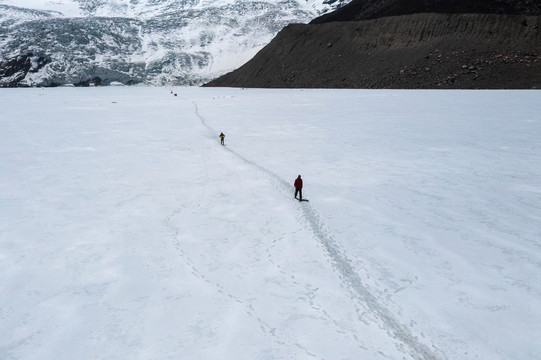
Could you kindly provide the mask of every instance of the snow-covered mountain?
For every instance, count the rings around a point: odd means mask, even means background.
[[[343,5],[347,0],[290,0],[277,1],[220,0],[216,1],[198,0],[0,0],[0,86],[50,86],[68,84],[83,85],[92,83],[105,85],[115,82],[126,84],[142,83],[156,85],[172,84],[181,85],[201,83],[240,66],[271,40],[278,31],[289,23],[303,23]]]

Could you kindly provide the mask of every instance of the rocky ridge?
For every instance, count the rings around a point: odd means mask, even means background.
[[[520,89],[541,88],[541,1],[481,1],[473,6],[467,1],[396,1],[355,1],[334,12],[316,19],[306,25],[290,25],[283,30],[251,60],[240,68],[209,83],[208,86],[326,88],[403,88],[492,89],[503,88]],[[395,14],[391,16],[378,17],[380,14]],[[423,4],[427,5],[423,10],[418,7]]]

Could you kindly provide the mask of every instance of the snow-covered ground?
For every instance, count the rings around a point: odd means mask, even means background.
[[[22,8],[27,9],[32,9],[42,11],[52,11],[57,12],[57,16],[71,16],[73,17],[82,16],[83,14],[77,2],[73,0],[0,0],[0,4]]]
[[[427,91],[176,89],[135,87],[7,89],[0,92],[0,359],[446,359],[535,360],[541,351],[541,91]],[[307,202],[293,200],[292,181],[301,173]],[[226,133],[226,147],[219,145],[219,132]]]

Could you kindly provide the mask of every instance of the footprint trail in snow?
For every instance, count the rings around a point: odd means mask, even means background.
[[[411,331],[409,327],[401,323],[393,315],[363,283],[362,279],[351,264],[351,262],[341,250],[316,210],[308,202],[302,202],[300,208],[303,217],[309,225],[315,239],[321,244],[334,268],[338,271],[343,281],[353,293],[360,303],[380,321],[380,326],[386,329],[391,336],[398,341],[397,347],[403,349],[416,360],[443,360],[448,358],[434,346],[430,347],[420,341]],[[284,179],[272,171],[247,158],[229,147],[223,148],[240,160],[262,172],[275,181],[279,186],[280,191],[286,194],[284,198],[289,198],[292,186]],[[196,114],[202,125],[208,130],[210,138],[215,139],[216,130],[207,124],[204,117],[200,115],[198,107],[194,104]]]

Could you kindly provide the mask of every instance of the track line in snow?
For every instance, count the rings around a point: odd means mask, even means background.
[[[316,210],[309,203],[303,203],[301,207],[302,215],[309,225],[317,241],[322,245],[334,268],[338,270],[343,280],[357,297],[383,324],[393,338],[401,343],[396,345],[400,350],[405,350],[414,360],[440,360],[447,359],[445,355],[434,346],[430,347],[419,341],[408,326],[400,323],[387,308],[379,302],[377,297],[373,295],[357,273],[348,258],[341,250]],[[264,173],[280,185],[281,190],[288,195],[292,187],[287,181],[272,171],[247,158],[228,147],[222,148],[227,151],[245,163]],[[201,123],[208,131],[212,138],[218,133],[207,124],[204,118],[200,114],[196,103],[194,101],[195,113]]]
[[[191,258],[187,252],[182,249],[178,227],[173,224],[173,219],[184,211],[184,207],[177,207],[170,212],[162,221],[163,224],[173,241],[173,245],[183,259],[191,274],[193,276],[212,287],[214,287],[219,296],[229,299],[245,307],[247,315],[255,320],[259,326],[261,332],[273,338],[276,343],[284,346],[295,347],[304,352],[309,358],[317,358],[316,354],[311,353],[309,349],[297,342],[292,341],[288,338],[276,332],[276,329],[259,316],[250,299],[244,299],[227,290],[222,284],[213,280],[197,267],[196,262]],[[206,158],[209,156],[202,156],[205,169],[207,181],[209,177]],[[195,205],[200,208],[202,200],[205,196],[205,190],[200,195]],[[213,130],[204,124],[204,119],[200,118],[202,123],[209,129],[209,135]]]

